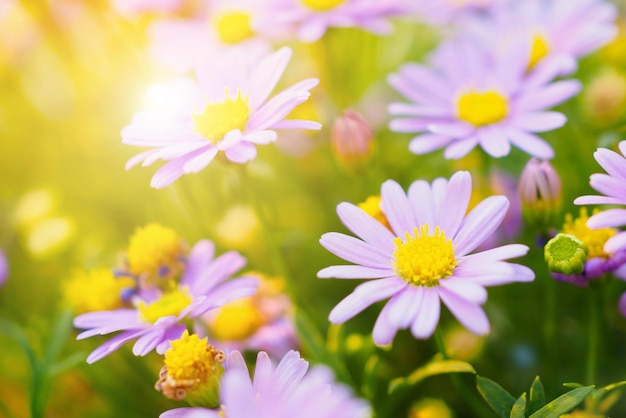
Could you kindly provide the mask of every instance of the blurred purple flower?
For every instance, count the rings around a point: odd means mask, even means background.
[[[299,352],[291,351],[284,356],[276,368],[265,352],[258,353],[254,376],[251,380],[244,358],[237,350],[229,354],[227,369],[220,383],[220,400],[229,418],[251,418],[261,417],[284,418],[366,418],[371,416],[370,407],[365,401],[355,398],[348,387],[335,382],[331,371],[324,366],[316,366],[308,371],[308,362],[301,358]],[[179,408],[162,413],[159,418],[218,418],[224,415],[221,412],[200,408]]]
[[[469,16],[479,15],[491,13],[497,3],[502,3],[507,0],[466,0],[462,1],[454,0],[440,0],[436,1],[428,0],[415,0],[414,11],[418,19],[424,20],[428,23],[434,25],[455,24]]]
[[[0,250],[0,286],[4,285],[7,279],[9,270],[8,265],[7,259],[3,251]]]
[[[618,145],[621,155],[609,149],[600,148],[594,153],[594,157],[607,174],[596,173],[590,176],[590,186],[603,195],[594,195],[580,196],[573,201],[577,205],[626,205],[626,158],[626,141],[621,141]],[[626,226],[626,208],[612,208],[591,216],[586,225],[592,229]],[[626,231],[621,231],[607,240],[604,246],[604,251],[608,253],[615,253],[626,248]]]
[[[186,329],[186,322],[197,318],[209,311],[224,305],[230,301],[249,296],[255,292],[258,284],[257,278],[240,277],[229,280],[230,276],[245,266],[245,259],[239,254],[233,251],[214,258],[215,252],[214,244],[207,240],[201,240],[192,248],[185,270],[179,283],[165,291],[157,292],[152,300],[138,295],[134,308],[92,312],[77,316],[74,321],[74,326],[85,330],[76,338],[83,339],[97,335],[104,335],[119,331],[121,332],[94,350],[86,359],[89,364],[101,359],[116,350],[124,344],[137,339],[132,351],[136,355],[143,356],[155,349],[160,355],[169,347],[170,341],[179,338]]]
[[[568,70],[573,64],[570,59],[557,58],[544,60],[531,71],[527,73],[528,48],[510,48],[506,55],[494,59],[485,52],[468,43],[451,41],[440,46],[432,56],[430,67],[414,63],[406,64],[388,78],[390,84],[412,103],[391,103],[388,112],[397,117],[389,123],[392,131],[409,133],[424,132],[412,139],[408,147],[414,154],[423,154],[445,147],[444,156],[449,159],[457,159],[463,157],[479,144],[490,156],[498,158],[508,155],[512,144],[531,155],[547,160],[555,156],[552,147],[534,133],[549,131],[563,126],[567,120],[563,114],[545,110],[562,102],[577,94],[581,87],[580,82],[573,80],[550,82],[557,76]]]
[[[221,150],[231,162],[243,164],[257,157],[256,145],[265,144],[275,141],[277,137],[276,129],[321,129],[319,122],[304,120],[288,120],[284,119],[298,105],[306,101],[310,96],[309,90],[318,84],[318,79],[310,78],[297,83],[268,99],[282,75],[292,55],[291,49],[285,47],[259,60],[243,50],[230,50],[217,61],[204,62],[197,73],[199,84],[187,78],[180,78],[168,85],[157,85],[151,92],[162,107],[139,112],[134,117],[132,122],[122,130],[123,143],[153,148],[131,158],[126,165],[127,170],[142,161],[144,167],[160,159],[169,161],[153,175],[151,187],[161,188],[170,184],[184,174],[195,173],[205,168]]]
[[[339,233],[327,233],[322,236],[321,244],[334,254],[357,265],[342,265],[327,267],[318,273],[319,278],[371,279],[361,284],[332,310],[328,320],[336,324],[345,322],[376,302],[392,297],[379,315],[373,330],[373,340],[380,345],[390,344],[398,330],[410,328],[415,338],[427,338],[434,332],[440,317],[440,301],[444,303],[464,327],[478,335],[489,333],[489,322],[481,306],[488,299],[485,287],[520,281],[533,281],[534,273],[527,267],[502,261],[527,254],[528,246],[518,244],[507,245],[481,252],[470,254],[498,228],[505,216],[510,203],[505,196],[492,196],[485,199],[466,215],[472,189],[470,173],[460,170],[449,179],[439,178],[430,184],[422,180],[416,181],[409,187],[408,196],[396,182],[389,180],[381,188],[382,208],[391,227],[392,232],[356,206],[345,202],[338,206],[337,211],[342,221],[358,238]]]

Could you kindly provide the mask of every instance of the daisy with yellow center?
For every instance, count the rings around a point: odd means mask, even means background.
[[[120,332],[97,348],[86,358],[89,363],[97,361],[111,353],[126,343],[135,340],[133,354],[143,356],[154,350],[161,355],[170,345],[170,341],[179,338],[188,327],[198,320],[198,327],[202,321],[201,317],[211,310],[219,308],[228,303],[254,294],[258,285],[258,280],[253,277],[238,277],[231,279],[231,276],[245,265],[245,259],[236,252],[229,252],[215,258],[215,247],[211,241],[201,240],[191,250],[180,280],[169,280],[160,287],[142,289],[132,296],[136,308],[128,308],[90,312],[77,316],[74,321],[74,326],[84,330],[77,338],[81,339],[116,332]]]
[[[182,259],[186,249],[186,246],[175,230],[156,223],[152,223],[143,227],[137,228],[132,236],[131,235],[126,257],[129,271],[136,276],[146,276],[150,278],[156,278],[175,277],[180,271],[182,267]]]
[[[327,267],[318,273],[319,278],[367,279],[331,311],[329,319],[333,324],[343,323],[374,303],[389,298],[374,325],[373,340],[380,345],[390,344],[398,330],[409,328],[416,338],[428,338],[434,331],[439,319],[441,301],[462,324],[475,334],[482,335],[489,331],[489,322],[481,306],[488,296],[484,287],[518,281],[531,281],[535,274],[527,267],[503,261],[524,255],[528,250],[527,246],[514,244],[471,254],[474,250],[493,234],[504,218],[509,206],[508,198],[501,196],[491,196],[480,202],[466,215],[471,195],[471,175],[461,170],[449,179],[437,178],[432,185],[419,179],[412,184],[406,194],[396,182],[389,180],[381,187],[382,209],[389,224],[389,229],[355,205],[343,202],[336,209],[342,221],[357,237],[336,233],[323,234],[321,244],[336,255],[354,264]]]
[[[309,90],[317,85],[318,79],[306,79],[270,97],[291,58],[291,48],[284,47],[273,53],[265,55],[239,48],[231,49],[219,54],[219,60],[209,54],[199,59],[196,66],[198,82],[183,77],[168,85],[159,85],[151,90],[155,102],[169,104],[163,109],[151,109],[144,112],[122,131],[123,143],[151,148],[128,161],[127,169],[141,161],[145,167],[162,158],[168,162],[153,176],[151,185],[156,188],[166,187],[184,174],[197,173],[206,167],[219,152],[223,152],[228,160],[235,163],[244,164],[256,157],[256,146],[271,143],[277,139],[277,129],[321,129],[320,123],[306,120],[285,120],[295,107],[307,101],[310,95]],[[224,28],[246,23],[246,16],[234,13],[225,18]],[[225,35],[234,41],[243,34],[233,32]]]
[[[559,128],[567,121],[564,115],[548,109],[575,95],[581,88],[579,81],[569,80],[550,82],[554,78],[562,75],[562,66],[549,67],[538,76],[527,71],[528,62],[519,58],[519,49],[511,47],[510,53],[491,56],[468,41],[455,40],[442,43],[433,54],[428,66],[415,63],[406,64],[388,78],[389,83],[410,102],[392,103],[387,110],[396,118],[389,123],[392,131],[406,133],[418,133],[409,144],[410,151],[416,154],[423,154],[445,147],[444,156],[449,159],[458,159],[465,156],[478,145],[492,157],[499,158],[508,155],[512,145],[533,156],[547,160],[555,156],[551,146],[535,134]],[[542,52],[542,42],[537,37],[536,60]]]
[[[589,218],[586,207],[581,208],[579,217],[575,218],[569,213],[566,216],[566,221],[561,232],[573,235],[585,244],[589,248],[588,258],[601,258],[606,259],[611,256],[604,251],[604,245],[609,239],[617,233],[617,230],[610,228],[590,229],[587,225]],[[594,209],[593,215],[600,213],[600,209]]]

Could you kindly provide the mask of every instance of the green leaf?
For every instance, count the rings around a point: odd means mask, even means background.
[[[574,389],[562,395],[549,403],[539,410],[532,414],[529,418],[557,418],[561,415],[570,411],[579,404],[594,390],[594,386],[585,386]]]
[[[392,380],[389,385],[389,393],[393,392],[398,387],[402,385],[415,385],[428,377],[441,374],[452,373],[470,373],[475,374],[476,372],[472,365],[466,362],[457,360],[447,360],[436,358],[423,366],[417,369],[405,378],[397,378]]]
[[[574,382],[566,382],[568,383],[563,383],[563,386],[570,388],[577,388],[584,387],[585,385],[580,383]]]
[[[43,361],[44,359],[44,367],[48,367],[53,364],[68,340],[70,332],[72,331],[72,325],[73,313],[71,309],[68,309],[59,314],[59,315],[50,334],[47,351],[46,349]]]
[[[514,397],[493,380],[479,376],[477,376],[477,388],[482,397],[483,397],[489,406],[502,418],[510,418],[512,408],[516,401]]]
[[[510,418],[526,418],[526,408],[527,404],[526,397],[526,392],[524,392],[515,402],[511,410]]]
[[[544,388],[539,376],[536,376],[531,386],[530,391],[530,398],[526,410],[526,414],[530,415],[537,411],[544,406],[546,402]]]

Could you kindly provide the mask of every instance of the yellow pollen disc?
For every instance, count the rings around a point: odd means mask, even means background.
[[[616,234],[616,230],[612,228],[605,228],[593,230],[587,227],[586,223],[589,218],[586,208],[582,207],[580,211],[580,215],[578,218],[574,219],[572,215],[568,213],[566,216],[566,221],[563,227],[563,231],[564,233],[573,235],[585,244],[589,248],[588,259],[601,257],[606,259],[610,255],[604,252],[603,247],[607,240]],[[597,214],[600,210],[595,209],[593,214]]]
[[[102,310],[112,310],[122,307],[121,291],[124,289],[133,287],[134,281],[129,278],[116,278],[112,272],[108,269],[95,269],[84,272],[75,272],[68,280],[63,283],[63,297],[65,305],[73,308],[76,314]]]
[[[157,300],[149,304],[142,302],[140,302],[137,308],[141,318],[143,320],[150,323],[154,323],[159,319],[166,316],[175,316],[191,304],[192,298],[187,288],[176,288],[167,292],[166,292]]]
[[[227,133],[233,130],[238,129],[243,132],[246,127],[250,112],[249,105],[249,100],[247,95],[242,96],[242,92],[238,89],[236,98],[231,97],[228,89],[225,90],[225,98],[222,102],[214,103],[207,103],[202,113],[193,115],[196,131],[213,143],[221,141]]]
[[[370,196],[363,202],[358,204],[358,207],[378,221],[390,230],[391,228],[385,215],[381,209],[381,198],[378,194],[377,196]]]
[[[189,335],[188,331],[184,331],[183,335],[177,340],[171,341],[171,347],[166,350],[164,354],[164,362],[167,369],[168,376],[178,381],[189,381],[196,383],[187,389],[191,389],[208,381],[217,363],[215,359],[216,350],[208,344],[207,338],[201,339],[195,334]]]
[[[314,10],[323,11],[331,9],[343,3],[346,0],[301,0],[302,4]]]
[[[184,251],[185,247],[182,241],[178,235],[173,229],[167,228],[155,223],[151,223],[142,228],[137,228],[134,234],[131,236],[127,253],[127,260],[130,271],[136,275],[146,274],[151,275],[158,275],[159,271],[162,267],[167,267],[173,270],[180,262],[180,258]]]
[[[446,239],[444,232],[436,227],[433,235],[429,235],[429,225],[426,224],[414,229],[413,235],[406,231],[405,240],[397,236],[394,241],[396,248],[392,262],[396,273],[405,280],[413,285],[431,287],[438,285],[439,280],[451,275],[456,263],[453,244],[451,239]]]
[[[469,91],[460,95],[457,101],[457,114],[460,119],[478,127],[495,123],[504,119],[508,114],[508,99],[494,90],[488,90],[483,92]]]
[[[235,341],[244,340],[254,334],[264,323],[263,316],[251,298],[248,298],[232,302],[222,307],[217,315],[209,325],[211,335],[217,339],[225,341]]]
[[[528,65],[528,69],[532,68],[550,52],[550,48],[547,40],[545,36],[538,34],[534,34],[532,40],[532,44],[530,57]]]
[[[236,44],[245,40],[253,36],[254,33],[251,27],[251,17],[249,13],[242,11],[230,11],[218,15],[214,21],[214,24],[217,30],[218,35],[221,41],[228,44]]]

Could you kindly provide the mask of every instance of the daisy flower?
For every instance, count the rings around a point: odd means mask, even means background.
[[[295,25],[298,39],[303,42],[313,42],[319,40],[330,27],[358,27],[377,34],[388,34],[392,29],[387,17],[396,16],[408,11],[407,3],[403,0],[388,0],[384,1],[374,0],[283,0],[280,8],[277,12],[276,20],[289,25]]]
[[[451,23],[470,15],[485,13],[490,13],[496,4],[503,0],[441,0],[437,1],[425,0],[418,0],[415,4],[414,9],[418,18],[422,19],[431,24],[436,25],[441,25]]]
[[[121,332],[94,350],[86,359],[89,364],[101,359],[116,350],[124,344],[133,340],[137,340],[133,348],[133,353],[142,357],[155,349],[160,355],[168,348],[171,340],[179,338],[186,328],[186,322],[198,318],[210,310],[217,308],[233,300],[252,295],[256,290],[258,283],[256,278],[240,277],[228,280],[233,274],[244,266],[246,260],[236,252],[228,252],[214,259],[215,249],[212,241],[202,240],[193,247],[179,283],[172,281],[170,287],[158,292],[143,292],[136,296],[133,308],[128,308],[91,312],[77,316],[74,320],[74,327],[86,330],[79,334],[77,339],[84,339],[93,336]]]
[[[544,61],[527,74],[527,48],[510,49],[508,55],[495,59],[468,43],[451,41],[442,45],[431,58],[430,67],[414,63],[405,64],[398,72],[390,75],[387,80],[396,90],[408,99],[411,103],[391,103],[388,112],[397,117],[390,122],[391,131],[411,133],[424,132],[412,139],[408,147],[414,154],[423,154],[445,147],[444,156],[449,159],[457,159],[463,157],[478,145],[490,155],[497,158],[508,155],[512,144],[531,155],[547,160],[555,156],[552,147],[534,133],[560,128],[566,121],[565,115],[547,109],[566,100],[576,94],[581,88],[579,81],[571,80],[551,82],[553,78],[567,71],[574,64],[571,60],[560,57]]]
[[[127,170],[141,161],[145,167],[160,159],[167,161],[154,175],[151,182],[152,187],[161,188],[170,184],[184,174],[195,173],[205,168],[219,152],[223,152],[228,160],[242,164],[256,158],[256,145],[266,144],[275,141],[277,137],[276,129],[321,129],[320,123],[306,120],[288,120],[284,119],[296,106],[306,101],[310,95],[309,90],[318,84],[318,79],[312,78],[301,81],[268,99],[283,73],[291,57],[291,49],[285,47],[259,60],[242,50],[231,50],[218,61],[204,62],[197,73],[199,82],[186,78],[178,79],[168,85],[158,85],[149,92],[160,106],[137,113],[130,124],[122,130],[123,143],[152,148],[130,159],[126,166]]]
[[[626,158],[626,141],[621,141],[618,145],[621,155],[609,149],[600,148],[594,153],[594,157],[607,174],[600,173],[592,174],[590,180],[590,186],[603,195],[599,196],[591,195],[578,197],[573,201],[577,205],[626,205]],[[621,227],[626,225],[626,209],[620,208],[612,208],[591,216],[587,222],[587,226],[592,229]],[[626,231],[620,231],[605,242],[604,251],[608,253],[614,253],[622,249],[626,249]]]
[[[476,19],[460,30],[463,35],[468,30],[470,36],[476,36],[476,40],[499,52],[506,51],[522,38],[532,45],[528,65],[532,67],[546,57],[559,55],[580,58],[598,49],[611,41],[618,34],[615,22],[617,11],[616,5],[604,0],[555,0],[549,1],[539,0],[501,2],[487,18]],[[493,36],[494,32],[500,35]]]
[[[489,322],[481,306],[488,299],[485,287],[519,281],[524,282],[534,280],[534,274],[529,268],[503,260],[525,255],[529,248],[525,245],[513,244],[471,254],[482,243],[492,235],[504,219],[510,203],[505,196],[491,196],[480,202],[466,215],[472,189],[470,173],[460,170],[449,179],[437,178],[431,185],[422,180],[414,181],[406,195],[398,183],[388,179],[381,187],[382,209],[390,225],[391,231],[356,206],[345,202],[338,205],[337,212],[342,221],[358,238],[335,232],[324,234],[320,242],[326,249],[355,265],[338,265],[325,268],[318,272],[319,278],[369,279],[358,286],[331,311],[328,319],[335,324],[343,323],[374,303],[390,298],[379,315],[373,330],[373,338],[377,345],[390,345],[398,329],[409,329],[416,338],[427,338],[434,332],[440,316],[440,300],[464,327],[476,334],[483,335],[489,332]]]
[[[0,251],[0,286],[4,285],[8,276],[8,263],[5,255],[3,251],[1,249]]]
[[[111,0],[112,4],[116,11],[124,15],[132,15],[136,16],[151,13],[172,13],[177,11],[184,4],[185,0]]]
[[[308,362],[301,358],[299,353],[295,351],[288,352],[276,367],[265,352],[260,352],[257,357],[254,377],[251,378],[243,356],[237,351],[233,351],[228,357],[226,370],[220,384],[220,400],[223,407],[221,412],[200,408],[179,408],[161,414],[160,418],[216,418],[225,416],[231,418],[271,417],[276,418],[366,418],[371,416],[370,407],[365,401],[353,397],[349,388],[335,382],[331,371],[323,366],[316,366],[308,370]]]

